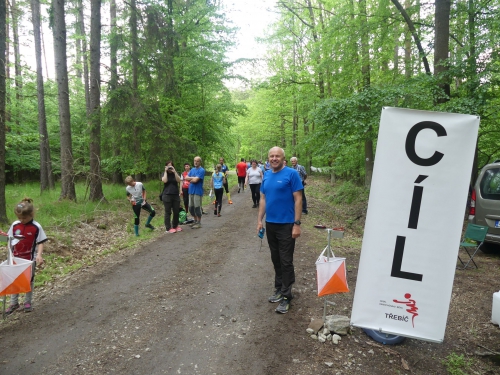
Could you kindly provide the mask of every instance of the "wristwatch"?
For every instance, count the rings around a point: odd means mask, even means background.
[[[294,224],[300,226],[301,225],[301,221],[299,220],[298,220],[294,222]]]

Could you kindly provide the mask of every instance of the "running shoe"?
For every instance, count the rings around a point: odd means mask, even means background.
[[[290,300],[286,297],[284,297],[278,306],[275,310],[278,313],[284,314],[287,313],[290,307]]]
[[[150,229],[153,230],[156,228],[150,224],[146,224],[145,227]]]
[[[5,315],[9,315],[11,314],[19,308],[20,306],[17,302],[16,304],[10,305],[5,312]]]
[[[271,296],[268,299],[269,302],[274,303],[282,301],[284,297],[282,294],[280,289],[276,289],[275,293]]]
[[[197,223],[190,228],[194,229],[198,229],[201,228],[201,223],[197,222],[199,223]]]
[[[25,303],[24,306],[24,312],[27,313],[33,311],[33,307],[32,307],[31,303]]]
[[[228,204],[233,204],[232,200],[230,200],[229,199]]]
[[[169,230],[168,229],[168,233],[175,233],[178,231],[176,229],[172,228]]]
[[[181,232],[182,230],[182,228],[181,227],[180,227],[173,228],[177,231],[175,232]]]

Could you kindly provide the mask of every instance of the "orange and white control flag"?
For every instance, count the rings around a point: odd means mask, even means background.
[[[10,265],[8,259],[0,264],[0,296],[3,296],[13,294],[25,293],[31,291],[32,266],[32,262],[18,257],[11,257],[12,261]]]
[[[333,257],[328,257],[324,255],[328,247],[325,248],[316,261],[318,296],[320,297],[332,294],[339,293],[349,292],[346,275],[346,271],[345,258]]]

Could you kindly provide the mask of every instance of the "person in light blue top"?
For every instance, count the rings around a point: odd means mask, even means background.
[[[190,228],[196,229],[201,228],[202,209],[201,211],[203,192],[203,185],[205,173],[204,169],[201,165],[202,159],[197,155],[194,159],[194,167],[189,171],[188,175],[185,179],[191,183],[188,188],[189,198],[189,210],[194,219],[194,221]]]
[[[222,168],[221,164],[217,164],[216,171],[212,174],[211,183],[211,187],[214,191],[216,202],[215,200],[214,215],[220,217],[222,198],[224,190],[224,186],[226,179],[224,173],[222,172]]]
[[[263,228],[263,219],[266,214],[266,234],[271,254],[271,258],[275,271],[275,292],[267,301],[274,303],[279,302],[276,312],[284,314],[288,312],[292,295],[292,285],[295,281],[295,276],[293,262],[293,256],[296,238],[301,235],[302,194],[303,186],[299,174],[293,169],[284,167],[285,153],[281,147],[272,147],[269,152],[269,159],[272,169],[265,172],[261,187],[261,196],[258,217],[257,232]]]

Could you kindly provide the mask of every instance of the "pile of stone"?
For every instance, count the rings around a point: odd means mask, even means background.
[[[317,340],[322,343],[330,341],[334,344],[338,345],[341,340],[341,336],[345,336],[351,333],[350,321],[349,317],[338,315],[327,315],[324,320],[322,319],[313,319],[306,330],[312,339]]]

